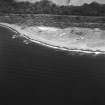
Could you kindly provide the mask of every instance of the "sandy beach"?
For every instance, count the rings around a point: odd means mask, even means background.
[[[0,22],[0,26],[7,27],[14,31],[14,32],[19,33],[19,37],[24,37],[29,40],[33,42],[38,43],[40,44],[48,47],[62,50],[73,51],[87,53],[93,53],[98,54],[102,53],[105,54],[105,30],[101,30],[97,28],[92,29],[90,28],[69,27],[64,29],[57,28],[53,27],[37,26],[29,26],[31,27],[25,26],[19,26],[15,24],[1,23]]]

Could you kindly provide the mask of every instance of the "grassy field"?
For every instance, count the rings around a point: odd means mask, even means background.
[[[87,16],[76,16],[60,15],[56,15],[40,14],[0,14],[0,22],[10,23],[14,24],[23,25],[33,26],[34,25],[40,26],[41,25],[55,27],[63,28],[72,27],[80,27],[95,28],[105,29],[105,17],[93,17],[89,16],[91,17]]]

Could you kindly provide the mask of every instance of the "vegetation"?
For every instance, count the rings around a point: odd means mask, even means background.
[[[84,4],[81,6],[66,6],[62,5],[62,6],[57,5],[50,1],[46,0],[42,0],[34,3],[26,2],[17,2],[13,0],[0,0],[0,13],[11,13],[24,14],[22,13],[26,14],[24,13],[28,14],[26,13],[31,14],[47,14],[62,15],[75,15],[90,16],[105,16],[105,4],[100,4],[96,2],[93,2],[89,4]]]

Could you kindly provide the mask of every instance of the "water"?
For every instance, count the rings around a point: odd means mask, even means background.
[[[0,85],[0,96],[6,100],[7,96],[9,97],[8,102],[8,104],[12,104],[19,103],[34,105],[39,104],[49,104],[54,103],[67,105],[70,104],[98,104],[100,105],[104,103],[105,105],[105,96],[104,98],[105,92],[104,94],[105,86],[105,57],[100,55],[100,56],[93,57],[90,55],[84,56],[86,55],[73,55],[63,51],[51,49],[34,43],[29,43],[31,44],[27,45],[23,43],[23,39],[20,38],[12,39],[12,35],[16,34],[15,33],[6,28],[0,27]],[[5,105],[6,101],[2,102]]]

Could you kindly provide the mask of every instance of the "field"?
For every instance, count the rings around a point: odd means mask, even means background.
[[[81,16],[77,16],[61,15],[56,15],[40,14],[1,14],[0,18],[0,22],[2,22],[21,25],[35,26],[39,26],[43,25],[44,26],[57,27],[61,28],[74,27],[81,27],[92,28],[96,28],[105,29],[105,17],[97,17]]]

